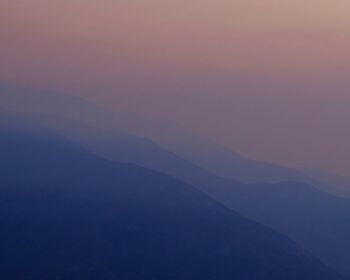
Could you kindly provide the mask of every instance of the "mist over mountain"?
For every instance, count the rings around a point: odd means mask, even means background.
[[[53,92],[43,92],[10,86],[5,83],[0,83],[0,109],[16,112],[15,115],[20,113],[32,119],[34,114],[37,122],[46,122],[51,126],[60,126],[60,129],[66,129],[66,123],[73,121],[79,126],[92,127],[107,131],[113,131],[124,134],[129,134],[152,140],[166,149],[216,175],[248,183],[261,182],[269,182],[273,183],[289,181],[297,181],[307,183],[326,191],[340,195],[350,196],[350,177],[342,176],[321,170],[316,172],[305,168],[291,168],[266,162],[261,162],[245,157],[202,136],[171,123],[153,120],[144,119],[139,116],[127,113],[113,112],[107,109],[80,98]],[[86,133],[90,133],[88,129],[84,129]]]
[[[184,181],[205,192],[228,207],[237,211],[243,215],[266,225],[288,236],[324,262],[345,274],[350,274],[348,261],[350,257],[349,251],[350,222],[346,219],[350,214],[350,203],[348,199],[343,199],[318,190],[313,186],[296,182],[282,183],[263,183],[247,184],[227,178],[217,176],[169,151],[150,140],[125,133],[105,130],[82,125],[77,122],[57,118],[38,116],[26,116],[7,113],[7,119],[3,117],[0,126],[8,123],[7,127],[16,127],[21,130],[25,128],[37,131],[50,129],[80,143],[84,148],[97,155],[114,161],[137,164],[169,175]]]
[[[350,1],[288,0],[284,1],[238,0],[114,1],[9,0],[0,2],[0,280],[350,280],[350,90],[349,31]]]

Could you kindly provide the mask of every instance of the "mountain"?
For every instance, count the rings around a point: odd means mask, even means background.
[[[287,238],[263,226],[248,220],[228,209],[194,188],[168,176],[133,165],[107,161],[86,152],[78,146],[54,135],[38,132],[24,132],[16,130],[1,130],[0,135],[0,194],[1,229],[0,234],[0,258],[2,266],[0,273],[2,279],[53,279],[87,279],[91,280],[116,279],[198,279],[277,280],[342,279],[339,275],[326,267]]]
[[[348,218],[350,214],[350,200],[327,193],[309,184],[292,181],[276,183],[244,183],[227,178],[217,176],[166,150],[152,141],[129,135],[124,137],[119,134],[111,134],[97,145],[86,146],[96,153],[109,159],[132,163],[154,169],[180,179],[200,189],[228,207],[251,219],[264,224],[284,234],[300,244],[315,256],[319,257],[322,261],[350,277],[350,222]]]
[[[319,190],[310,185],[296,182],[282,183],[263,183],[247,184],[214,175],[171,152],[166,150],[151,140],[120,132],[110,131],[87,126],[76,122],[43,115],[36,116],[9,114],[3,115],[0,122],[0,126],[7,123],[7,127],[33,128],[41,123],[41,129],[50,129],[75,141],[90,151],[109,160],[135,164],[161,172],[177,178],[205,192],[228,207],[237,211],[249,218],[264,224],[289,237],[300,244],[311,253],[321,259],[323,262],[346,275],[350,275],[349,267],[350,251],[350,222],[346,219],[350,214],[350,201]]]

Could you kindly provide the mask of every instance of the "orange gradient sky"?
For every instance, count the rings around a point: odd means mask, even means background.
[[[60,90],[90,98],[119,110],[136,112],[145,116],[173,121],[194,130],[204,133],[219,142],[251,157],[292,165],[299,165],[320,167],[350,175],[350,126],[348,122],[350,115],[350,2],[345,0],[179,0],[175,1],[159,0],[1,0],[0,5],[0,79],[16,84]]]

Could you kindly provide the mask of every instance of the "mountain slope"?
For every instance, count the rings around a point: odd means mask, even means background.
[[[349,268],[350,248],[350,222],[346,219],[350,214],[350,205],[349,200],[338,198],[318,190],[310,186],[297,183],[287,183],[270,184],[264,183],[246,184],[216,176],[201,168],[164,149],[155,143],[147,139],[138,137],[128,134],[102,130],[82,125],[77,122],[46,116],[25,116],[18,116],[11,114],[7,114],[8,118],[2,117],[0,125],[7,123],[7,127],[29,127],[33,128],[39,123],[44,127],[63,134],[77,141],[86,148],[95,153],[111,160],[137,164],[149,168],[162,172],[180,179],[206,192],[230,208],[238,211],[242,214],[261,223],[265,224],[295,240],[314,255],[318,257],[324,262],[345,274],[350,274]]]
[[[132,135],[119,132],[110,131],[89,127],[73,121],[47,116],[21,116],[8,114],[6,119],[4,114],[0,120],[0,126],[6,123],[8,127],[35,127],[39,122],[42,128],[48,128],[77,141],[87,149],[96,154],[111,160],[136,164],[162,172],[182,180],[207,193],[230,208],[236,210],[247,217],[267,225],[288,236],[324,262],[345,274],[350,275],[349,267],[350,251],[350,223],[346,217],[350,217],[350,201],[318,190],[312,186],[295,182],[285,183],[267,183],[245,184],[225,178],[218,177],[171,152],[164,149],[152,141]]]
[[[350,214],[350,200],[345,198],[335,196],[319,190],[311,185],[297,182],[265,183],[246,184],[229,179],[216,176],[205,170],[166,150],[146,139],[141,139],[130,135],[110,134],[100,143],[89,146],[98,154],[110,159],[137,164],[160,171],[185,181],[210,195],[230,208],[235,210],[248,217],[275,229],[296,241],[313,254],[341,272],[350,276],[349,264],[350,254],[350,222],[348,218]]]
[[[92,280],[115,279],[197,279],[277,280],[341,279],[338,275],[323,265],[286,238],[227,209],[188,185],[164,175],[135,166],[110,162],[91,155],[67,141],[50,136],[9,131],[1,131],[0,136],[0,194],[1,225],[0,240],[2,269],[0,273],[2,279],[53,279],[88,279]]]

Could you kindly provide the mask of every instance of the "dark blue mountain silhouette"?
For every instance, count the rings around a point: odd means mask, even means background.
[[[139,280],[152,279],[197,279],[277,280],[341,279],[338,275],[302,250],[297,245],[281,235],[259,224],[252,222],[229,210],[194,188],[168,176],[133,165],[107,161],[92,155],[68,141],[46,133],[2,130],[0,134],[0,207],[1,219],[0,244],[1,278],[17,280],[42,279],[88,279],[92,280],[115,279]]]
[[[320,190],[311,185],[294,181],[277,183],[252,183],[248,184],[221,177],[216,176],[205,170],[162,148],[151,141],[142,139],[129,135],[124,137],[117,134],[107,136],[99,145],[93,145],[89,147],[100,155],[110,159],[137,164],[160,171],[180,179],[207,193],[230,208],[239,212],[245,216],[267,225],[291,238],[329,265],[350,276],[350,219],[350,199],[339,197]]]

